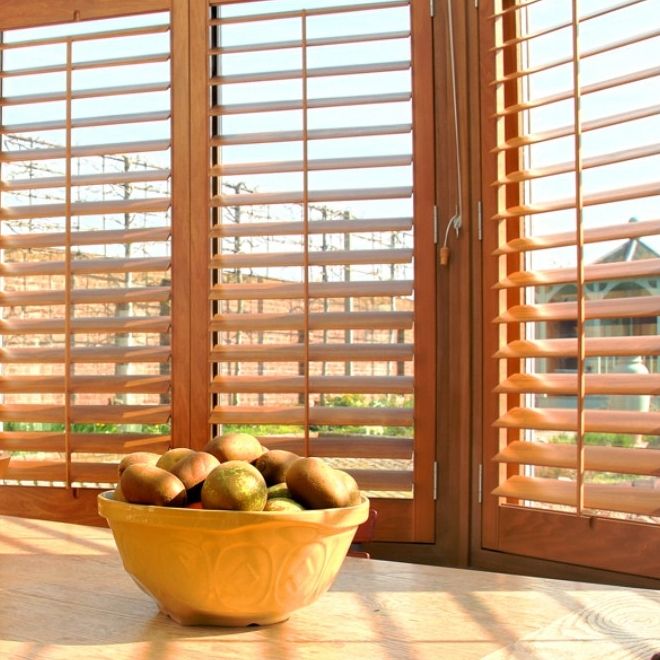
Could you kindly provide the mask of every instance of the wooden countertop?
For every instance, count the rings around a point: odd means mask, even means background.
[[[0,659],[142,659],[146,660],[230,658],[317,659],[338,658],[342,660],[500,658],[643,658],[647,660],[660,649],[660,592],[383,561],[348,558],[331,590],[314,604],[293,614],[287,622],[268,627],[236,629],[179,626],[164,616],[123,570],[110,531],[106,529],[0,516]]]

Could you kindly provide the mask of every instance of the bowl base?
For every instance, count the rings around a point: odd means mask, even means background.
[[[284,615],[280,614],[275,616],[267,617],[249,617],[226,617],[210,615],[199,613],[183,615],[160,608],[161,612],[180,625],[189,626],[243,627],[272,625],[286,621],[290,618],[289,614]]]

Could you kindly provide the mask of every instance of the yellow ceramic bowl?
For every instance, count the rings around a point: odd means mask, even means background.
[[[155,600],[162,612],[183,625],[245,626],[251,624],[269,624],[284,620],[294,611],[313,602],[330,587],[344,559],[357,527],[368,518],[369,502],[364,496],[359,505],[344,508],[294,512],[249,512],[172,508],[131,504],[113,499],[111,490],[98,496],[98,512],[108,520],[126,570],[140,587]]]

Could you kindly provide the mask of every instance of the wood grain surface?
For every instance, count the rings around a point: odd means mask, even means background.
[[[9,463],[10,457],[9,455],[0,453],[0,477],[2,477],[5,473],[7,469]]]
[[[142,593],[123,570],[110,530],[55,522],[0,516],[0,658],[20,659],[71,658],[166,660],[170,658],[356,658],[557,658],[649,658],[660,649],[660,592],[401,563],[348,558],[333,587],[316,603],[293,614],[288,621],[273,626],[236,629],[179,626],[160,613],[149,597]]]

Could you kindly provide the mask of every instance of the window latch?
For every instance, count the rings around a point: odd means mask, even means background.
[[[447,223],[445,231],[443,244],[440,250],[440,265],[444,266],[448,265],[449,257],[449,249],[448,244],[450,231],[452,228],[455,230],[457,239],[459,237],[461,226],[462,228],[462,218],[458,208],[454,214]]]

